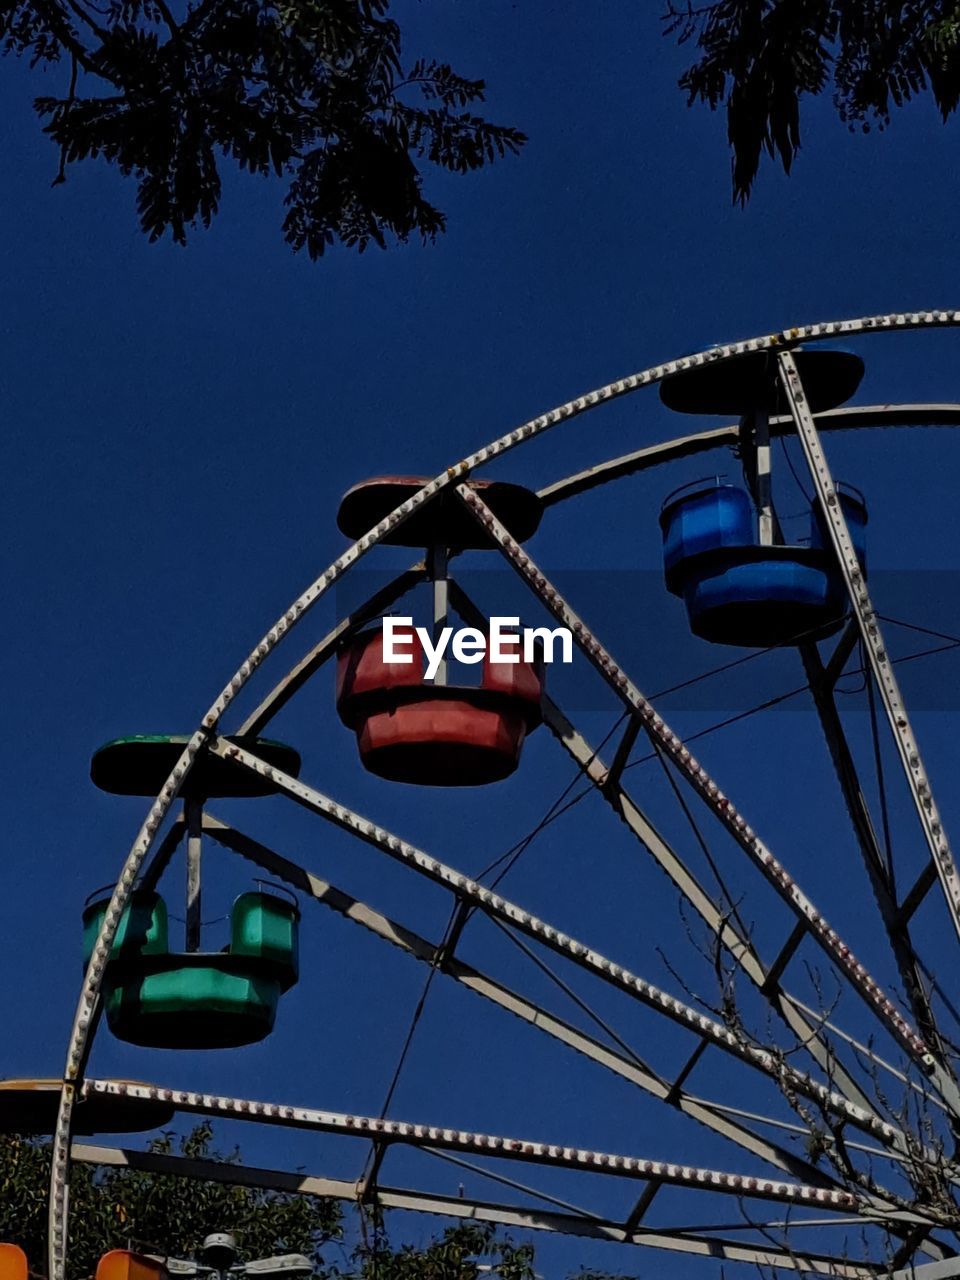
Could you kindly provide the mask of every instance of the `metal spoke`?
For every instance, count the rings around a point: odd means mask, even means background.
[[[336,651],[339,644],[354,631],[382,613],[400,598],[425,580],[426,576],[424,565],[420,562],[399,575],[341,621],[298,662],[274,687],[244,721],[237,736],[260,734],[275,716],[313,676]]]
[[[954,928],[960,939],[960,879],[915,736],[912,730],[905,705],[853,543],[792,352],[785,349],[778,356],[780,378],[789,401],[793,419],[859,629],[868,661],[880,695],[930,854],[937,871]]]
[[[762,1175],[748,1175],[531,1140],[351,1114],[123,1082],[90,1079],[83,1086],[84,1097],[100,1095],[167,1102],[180,1112],[224,1117],[368,1139],[374,1136],[385,1145],[414,1145],[643,1181],[655,1180],[664,1184],[732,1196],[794,1204],[813,1204],[843,1212],[855,1211],[875,1221],[938,1222],[938,1214],[896,1208],[884,1209],[847,1190],[772,1180]]]

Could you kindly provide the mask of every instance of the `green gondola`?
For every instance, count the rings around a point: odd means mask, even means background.
[[[170,953],[166,905],[158,893],[135,891],[121,918],[105,976],[103,997],[108,1026],[117,1039],[150,1048],[205,1049],[236,1047],[260,1041],[272,1032],[281,995],[298,980],[298,942],[299,912],[295,904],[271,893],[251,892],[238,897],[231,912],[231,944],[223,952]],[[83,916],[85,962],[89,960],[110,899],[102,898],[88,905]]]

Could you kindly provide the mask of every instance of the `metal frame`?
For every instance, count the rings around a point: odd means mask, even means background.
[[[686,1081],[708,1045],[718,1047],[830,1117],[836,1140],[845,1125],[860,1129],[882,1144],[877,1149],[843,1139],[848,1150],[885,1155],[901,1168],[925,1166],[933,1182],[956,1181],[956,1170],[881,1115],[842,1061],[833,1036],[856,1043],[829,1023],[812,1023],[803,1005],[780,985],[799,944],[812,937],[922,1074],[908,1083],[925,1096],[930,1085],[944,1108],[960,1122],[960,1093],[927,1002],[914,1000],[915,1028],[890,1000],[717,785],[465,480],[474,470],[564,421],[684,370],[760,351],[775,353],[791,402],[791,417],[770,420],[770,436],[796,429],[816,483],[851,598],[951,913],[960,933],[960,895],[950,854],[878,629],[835,505],[817,430],[881,425],[960,424],[960,405],[881,406],[809,415],[790,352],[792,346],[834,337],[960,325],[960,311],[899,314],[808,326],[720,347],[645,370],[592,391],[514,429],[436,477],[338,557],[279,618],[213,702],[151,807],[122,868],[86,973],[72,1028],[53,1146],[50,1207],[50,1278],[64,1280],[69,1160],[139,1161],[174,1159],[74,1145],[71,1129],[73,1103],[84,1084],[85,1066],[97,1020],[101,982],[119,919],[173,802],[200,751],[209,751],[271,778],[290,798],[449,889],[462,909],[462,924],[476,910],[616,987],[697,1035],[688,1064],[671,1083],[628,1052],[613,1049],[465,964],[451,946],[436,947],[208,815],[189,811],[175,838],[187,827],[191,887],[199,907],[199,829],[292,882],[301,881],[314,897],[668,1103],[779,1169],[810,1173],[802,1190],[770,1193],[857,1212],[859,1221],[884,1223],[903,1237],[902,1249],[945,1260],[954,1250],[928,1233],[939,1224],[954,1232],[960,1224],[950,1210],[925,1201],[923,1213],[871,1182],[859,1195],[839,1187],[834,1178],[757,1133],[756,1124],[797,1130],[784,1121],[705,1101],[686,1091]],[[632,714],[609,769],[548,699],[545,719],[570,754],[711,928],[727,952],[776,1009],[796,1043],[809,1049],[820,1080],[632,974],[614,962],[374,824],[220,738],[220,721],[242,688],[318,599],[384,537],[445,488],[453,488],[553,615],[570,626],[579,647]],[[260,1170],[266,1184],[355,1199],[373,1196],[385,1207],[410,1208],[850,1277],[877,1275],[890,1267],[771,1245],[760,1224],[749,1224],[765,1242],[749,1245],[639,1225],[658,1188],[666,1183],[736,1194],[744,1190],[743,1177],[645,1161],[627,1167],[612,1157],[521,1142],[520,1157],[578,1167],[643,1177],[648,1189],[625,1223],[462,1201],[384,1188],[377,1177],[358,1185],[303,1179]],[[795,915],[798,923],[773,962],[765,965],[622,788],[622,774],[641,730],[708,807]],[[411,568],[338,625],[266,695],[241,730],[257,733],[335,651],[338,642],[426,576],[422,563]],[[657,445],[596,466],[540,491],[546,506],[672,458],[737,442],[740,428],[729,426]],[[900,904],[879,897],[886,929],[900,962],[914,956],[905,924],[937,876],[925,873]],[[431,1138],[438,1130],[380,1120],[389,1140],[489,1154],[489,1135]],[[168,836],[144,876],[157,878],[176,841]],[[327,1112],[327,1126],[341,1132],[345,1126]],[[760,1186],[789,1187],[756,1175]],[[384,1131],[374,1129],[382,1157]]]
[[[841,1277],[845,1280],[870,1280],[884,1271],[882,1263],[854,1263],[800,1249],[759,1246],[694,1232],[665,1232],[641,1228],[628,1232],[614,1221],[586,1214],[559,1213],[542,1209],[444,1197],[436,1194],[383,1186],[378,1188],[378,1200],[383,1209],[396,1209],[501,1225],[524,1230],[534,1230],[642,1246],[724,1261],[734,1261]],[[331,1198],[357,1203],[363,1195],[356,1182],[154,1153],[77,1143],[72,1146],[71,1157],[79,1163],[124,1167],[245,1186],[273,1189],[295,1194]]]

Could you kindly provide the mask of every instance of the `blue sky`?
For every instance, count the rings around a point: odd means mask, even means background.
[[[807,110],[803,148],[792,179],[766,168],[746,211],[731,206],[724,119],[687,107],[675,84],[687,54],[660,37],[657,5],[424,3],[399,5],[410,59],[430,53],[489,81],[488,113],[530,134],[523,156],[462,179],[428,174],[428,191],[448,214],[450,231],[434,247],[333,253],[315,265],[281,243],[282,187],[227,176],[221,216],[185,249],[148,243],[135,227],[133,186],[101,164],[82,165],[55,191],[56,154],[40,136],[28,102],[57,77],[6,64],[3,94],[7,181],[2,207],[3,556],[5,732],[0,740],[5,846],[0,921],[7,954],[0,1075],[58,1074],[80,979],[80,910],[87,891],[115,877],[146,803],[101,795],[87,779],[91,750],[124,732],[189,731],[263,630],[345,544],[333,521],[341,492],[368,473],[436,471],[514,424],[612,378],[709,344],[821,319],[957,304],[956,123],[943,127],[928,102],[901,113],[885,134],[849,134],[822,101]],[[746,1157],[652,1105],[596,1069],[438,978],[391,1111],[396,1116],[740,1169]],[[325,912],[306,910],[303,976],[265,1045],[217,1055],[152,1055],[98,1038],[94,1071],[346,1110],[378,1112],[425,974],[416,964]],[[687,639],[680,608],[659,582],[657,510],[666,491],[714,466],[699,462],[617,485],[550,514],[530,551],[561,578],[591,624],[649,692],[732,657]],[[810,708],[769,712],[705,741],[701,758],[885,980],[893,976]],[[515,778],[483,794],[414,792],[365,777],[333,712],[331,676],[324,671],[275,727],[303,751],[305,779],[473,873],[531,828],[571,778],[570,761],[541,729]],[[595,796],[535,842],[504,886],[510,895],[667,987],[690,947],[662,877]],[[868,495],[871,569],[895,617],[956,633],[956,482],[960,444],[944,431],[831,438],[831,461]],[[450,910],[441,893],[279,801],[218,806],[267,842],[435,938]],[[648,393],[567,426],[505,461],[498,474],[541,485],[591,462],[690,429]],[[955,400],[956,338],[951,333],[871,339],[861,401]],[[956,728],[956,658],[944,655],[905,676],[943,811],[956,832],[960,795],[951,774]],[[342,1177],[358,1170],[361,1152],[296,1135],[290,1141],[224,1126],[253,1162],[282,1161]],[[684,1045],[625,999],[589,992],[647,1058],[680,1066]],[[472,922],[464,953],[546,999],[549,987],[488,925]],[[653,1258],[538,1239],[539,1270],[553,1278],[584,1263],[636,1272]],[[689,733],[750,703],[756,689],[748,679],[670,714]],[[635,771],[637,793],[695,860],[691,837],[662,780],[646,764]],[[761,936],[785,931],[761,884],[716,840]],[[206,902],[217,916],[248,880],[247,869],[211,851]],[[595,740],[617,719],[616,705],[588,683],[568,688]],[[330,622],[325,604],[274,659],[277,678]],[[695,1087],[746,1100],[753,1083],[719,1062]],[[772,694],[803,682],[792,655],[777,655],[756,682]],[[399,1156],[396,1177],[449,1188],[458,1172]],[[923,921],[935,962],[950,973],[944,919],[932,905]],[[906,868],[919,866],[919,842],[902,803],[894,812]],[[398,1221],[396,1238],[423,1238],[431,1223]],[[661,1254],[655,1265],[677,1277],[691,1265]],[[381,570],[402,560],[387,551],[364,567]],[[502,573],[488,588],[517,596]],[[849,1026],[866,1024],[848,996]],[[576,1195],[559,1176],[543,1184]],[[605,1203],[592,1183],[584,1203]]]

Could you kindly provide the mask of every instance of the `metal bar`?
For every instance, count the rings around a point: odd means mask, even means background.
[[[830,470],[808,405],[793,352],[784,349],[778,356],[780,375],[804,453],[863,642],[871,670],[874,676],[931,858],[935,864],[954,929],[960,939],[960,880],[929,780],[867,588],[864,573],[858,561]],[[960,1096],[954,1100],[960,1107]]]
[[[448,604],[448,552],[446,546],[434,545],[428,552],[428,575],[432,583],[433,607],[432,637],[435,645],[439,643],[443,631],[447,624]],[[445,657],[439,660],[433,682],[437,685],[443,686],[448,683],[448,663]]]
[[[908,1022],[782,864],[778,862],[737,809],[606,650],[535,563],[517,543],[476,492],[458,484],[456,493],[500,546],[509,562],[560,622],[571,630],[574,640],[625,705],[642,715],[646,732],[663,749],[772,887],[797,916],[807,918],[811,935],[899,1043],[933,1075],[939,1074],[937,1063],[925,1042]],[[956,1101],[960,1115],[960,1096]]]
[[[779,1248],[773,1245],[757,1246],[716,1237],[699,1237],[693,1234],[669,1233],[639,1227],[629,1234],[617,1223],[577,1219],[562,1214],[444,1199],[439,1196],[397,1192],[391,1189],[379,1191],[378,1200],[386,1208],[428,1211],[475,1221],[485,1221],[517,1229],[558,1231],[565,1234],[672,1251],[722,1261],[739,1261],[806,1272],[863,1280],[875,1274],[880,1264],[869,1262],[858,1263],[793,1248]]]
[[[379,1138],[375,1138],[372,1142],[367,1165],[357,1182],[360,1201],[365,1203],[375,1197],[378,1176],[390,1145]]]
[[[674,1078],[670,1090],[671,1095],[677,1090],[681,1089],[709,1046],[707,1041],[701,1040],[684,1065]]]
[[[955,1256],[943,1260],[919,1266],[910,1265],[902,1269],[895,1270],[884,1276],[882,1280],[953,1280],[960,1275],[960,1259]]]
[[[925,867],[904,899],[899,910],[900,919],[905,922],[911,918],[921,904],[929,890],[937,881],[937,868],[931,860]]]
[[[189,797],[184,805],[187,828],[185,939],[186,952],[199,952],[201,941],[202,896],[201,881],[202,837],[202,817],[203,801]]]
[[[186,822],[182,816],[176,819],[157,848],[152,859],[147,864],[140,880],[140,887],[145,890],[154,890],[186,832]]]
[[[824,681],[827,687],[832,690],[843,673],[844,668],[859,639],[859,629],[856,622],[851,620],[847,625],[835,647],[834,651],[824,666]]]
[[[740,424],[731,424],[657,443],[594,465],[542,488],[538,495],[545,506],[551,506],[600,486],[667,463],[725,446],[734,447],[740,440]],[[819,431],[832,431],[865,428],[960,426],[960,404],[919,403],[903,405],[846,406],[814,415]],[[775,437],[790,434],[794,427],[790,414],[770,418],[770,434]]]
[[[380,1207],[490,1223],[525,1230],[537,1230],[628,1244],[721,1260],[748,1262],[840,1277],[844,1280],[871,1280],[883,1270],[881,1262],[852,1262],[818,1253],[678,1233],[673,1234],[640,1228],[628,1236],[616,1222],[521,1207],[502,1205],[381,1186],[376,1193]],[[357,1184],[346,1181],[170,1155],[77,1143],[72,1146],[71,1157],[79,1162],[185,1176],[234,1185],[260,1187],[298,1194],[357,1202]]]
[[[422,561],[398,576],[340,622],[283,677],[245,720],[238,732],[239,736],[259,734],[275,716],[336,651],[339,644],[349,634],[377,616],[426,578],[424,566]]]
[[[244,1099],[116,1081],[86,1080],[84,1096],[114,1096],[166,1102],[182,1113],[217,1116],[367,1139],[375,1137],[379,1143],[421,1146],[644,1181],[654,1179],[664,1184],[734,1196],[796,1204],[813,1204],[884,1221],[935,1222],[940,1219],[926,1213],[893,1208],[885,1211],[847,1190],[794,1183],[644,1158],[496,1135]]]
[[[768,969],[762,990],[766,991],[776,989],[786,968],[806,934],[807,930],[805,922],[798,920],[783,946]]]
[[[599,1221],[603,1221],[603,1216],[589,1211],[579,1206],[550,1195],[535,1187],[448,1152],[443,1152],[430,1149],[422,1149],[424,1153],[438,1160],[466,1170],[495,1183],[533,1196],[553,1206],[585,1218],[592,1218]]]
[[[727,1109],[702,1098],[690,1103],[691,1095],[667,1082],[636,1056],[626,1057],[550,1013],[546,1009],[458,959],[446,959],[439,970],[463,986],[633,1084],[776,1167],[803,1179],[826,1186],[837,1186],[836,1180],[798,1155],[764,1139],[747,1128],[724,1119]],[[205,830],[215,840],[243,855],[313,898],[424,963],[435,964],[437,946],[250,838],[205,814]]]
[[[769,412],[765,406],[758,406],[751,415],[752,434],[755,457],[755,497],[757,505],[759,542],[761,546],[772,546],[774,539],[775,516],[773,506],[772,483],[772,459],[771,454]]]
[[[638,717],[631,716],[626,726],[616,749],[613,761],[602,786],[609,790],[615,790],[619,785],[621,777],[641,728],[641,723]]]
[[[660,1179],[654,1179],[649,1182],[633,1207],[623,1224],[625,1233],[630,1234],[640,1223],[664,1184]]]
[[[217,1161],[127,1148],[116,1148],[94,1144],[73,1142],[71,1156],[76,1162],[104,1167],[117,1167],[220,1183],[252,1187],[318,1197],[351,1201],[356,1198],[354,1182]]]
[[[886,860],[880,846],[833,692],[815,644],[809,642],[800,646],[800,654],[823,732],[861,856],[900,976],[920,1032],[936,1051],[942,1063],[947,1064],[945,1048],[922,977],[906,923],[900,919]]]
[[[842,1039],[859,1053],[896,1078],[906,1087],[911,1088],[929,1102],[946,1112],[945,1103],[934,1093],[928,1092],[917,1081],[884,1058],[866,1044],[852,1036],[828,1018],[794,996],[794,1001],[798,1008],[806,1012],[810,1017],[817,1018],[824,1027]]]
[[[897,1141],[897,1132],[894,1127],[779,1059],[777,1055],[743,1041],[727,1028],[549,924],[389,832],[227,740],[219,740],[209,749],[221,758],[243,765],[264,777],[294,801],[393,857],[487,914],[505,922],[671,1020],[705,1038],[746,1063],[886,1140]]]

